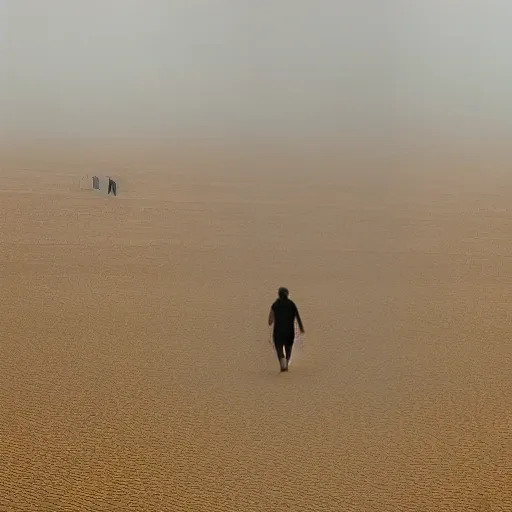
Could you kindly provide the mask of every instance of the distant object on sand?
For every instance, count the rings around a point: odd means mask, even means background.
[[[110,175],[108,178],[108,194],[114,193],[112,194],[115,196],[116,196],[117,186],[116,182],[110,178]]]
[[[87,175],[86,176],[82,176],[80,182],[80,189],[85,190],[92,190],[93,188],[93,178]]]
[[[114,194],[112,195],[117,196],[117,182],[109,176],[103,177],[101,178],[95,175],[93,176],[86,175],[81,177],[80,184],[80,189],[85,190],[94,190],[99,191],[107,195]]]

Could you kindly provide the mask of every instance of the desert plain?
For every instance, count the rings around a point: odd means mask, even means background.
[[[251,512],[255,511],[340,512],[504,512],[512,511],[512,173],[491,166],[402,159],[400,166],[384,161],[358,164],[338,158],[292,160],[271,154],[259,160],[202,155],[150,162],[151,154],[130,158],[115,154],[89,161],[81,154],[24,154],[3,161],[0,171],[0,334],[0,512],[143,511]],[[267,314],[279,286],[287,286],[301,313],[307,334],[297,342],[289,373],[281,374],[270,343]],[[82,175],[112,172],[120,180],[117,198],[79,188]]]

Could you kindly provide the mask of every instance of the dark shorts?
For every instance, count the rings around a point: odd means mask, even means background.
[[[275,345],[278,346],[289,346],[293,345],[295,336],[294,332],[290,333],[274,333],[273,336],[273,340]]]

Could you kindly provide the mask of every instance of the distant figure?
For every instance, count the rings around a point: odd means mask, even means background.
[[[100,186],[99,185],[99,178],[97,176],[93,176],[92,179],[92,181],[93,189],[98,190],[99,190]]]
[[[278,298],[272,305],[269,314],[268,322],[269,326],[273,326],[273,340],[274,344],[280,364],[281,371],[288,371],[288,366],[290,361],[295,335],[295,327],[294,322],[296,318],[299,326],[300,333],[304,333],[304,329],[297,306],[289,297],[289,290],[281,286],[278,291]]]
[[[110,194],[112,192],[115,197],[116,195],[116,182],[114,181],[109,177],[108,178],[108,194]]]

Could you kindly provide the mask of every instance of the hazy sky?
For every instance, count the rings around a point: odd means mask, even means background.
[[[236,135],[335,136],[342,134],[377,136],[438,128],[464,133],[509,129],[512,124],[512,3],[504,0],[51,0],[0,0],[0,135],[20,137],[227,137]]]

